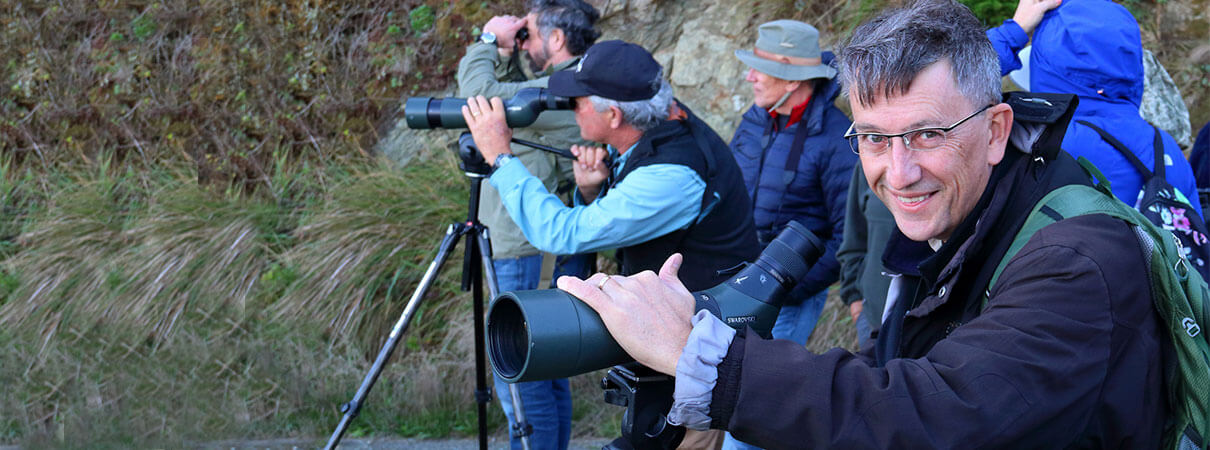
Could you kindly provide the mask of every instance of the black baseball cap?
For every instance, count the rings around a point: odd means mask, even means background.
[[[549,80],[548,91],[552,94],[565,97],[579,97],[593,95],[616,101],[636,101],[650,99],[659,91],[660,84],[652,82],[661,75],[661,67],[648,51],[638,45],[617,40],[598,42],[588,49],[575,67],[554,73]]]

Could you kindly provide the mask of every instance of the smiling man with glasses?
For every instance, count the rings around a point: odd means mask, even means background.
[[[909,150],[920,151],[932,151],[944,145],[949,132],[995,105],[989,104],[947,127],[933,127],[919,128],[896,134],[886,134],[870,132],[856,132],[852,125],[844,136],[849,141],[850,149],[857,154],[881,154],[891,147],[890,139],[898,137],[903,139],[905,144]]]
[[[980,24],[968,8],[952,0],[927,0],[887,12],[858,27],[839,55],[841,79],[853,110],[852,130],[864,174],[875,194],[888,206],[900,231],[893,233],[883,258],[887,268],[904,275],[892,282],[887,311],[874,348],[854,354],[838,348],[818,355],[786,341],[762,339],[750,329],[735,331],[705,311],[693,314],[694,297],[676,280],[681,257],[673,255],[657,275],[618,277],[598,288],[599,274],[583,281],[564,276],[557,284],[598,311],[616,341],[642,364],[678,377],[669,422],[693,428],[723,428],[742,441],[768,448],[1159,448],[1166,419],[1161,340],[1143,249],[1129,223],[1098,213],[1066,218],[1046,210],[1048,194],[1065,185],[1090,185],[1088,173],[1059,146],[1075,103],[1071,96],[1011,93],[1002,102],[998,59]],[[1037,231],[1008,257],[1015,236],[1036,205],[1055,222]]]

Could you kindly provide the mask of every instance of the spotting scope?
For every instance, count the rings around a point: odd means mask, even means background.
[[[596,312],[582,301],[559,289],[504,292],[493,301],[487,316],[487,331],[489,358],[496,373],[508,383],[563,378],[624,363],[632,360],[612,337]],[[824,244],[801,224],[791,221],[783,231],[767,246],[754,263],[747,264],[728,280],[711,288],[694,293],[697,311],[705,309],[733,328],[751,327],[762,336],[768,337],[784,298],[824,252]]]
[[[467,99],[451,97],[447,98],[411,97],[406,101],[404,111],[407,127],[414,129],[452,128],[467,128],[466,123],[461,113],[461,107],[467,104]],[[519,128],[532,125],[544,110],[570,110],[574,108],[574,99],[550,94],[545,88],[521,88],[512,98],[504,100],[506,123],[511,128]]]

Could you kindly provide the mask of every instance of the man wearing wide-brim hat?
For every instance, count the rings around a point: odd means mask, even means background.
[[[753,215],[761,243],[766,244],[792,220],[799,221],[826,242],[826,252],[800,283],[782,308],[773,330],[773,337],[805,344],[821,312],[827,296],[827,288],[838,279],[839,267],[835,254],[842,237],[848,185],[857,156],[851,151],[843,135],[851,122],[833,103],[840,89],[833,79],[837,72],[830,64],[832,53],[820,51],[818,30],[808,24],[791,20],[778,20],[760,25],[754,49],[736,51],[734,55],[749,67],[745,79],[752,84],[754,104],[743,116],[730,145],[741,171],[753,205]],[[723,448],[749,448],[728,436]]]

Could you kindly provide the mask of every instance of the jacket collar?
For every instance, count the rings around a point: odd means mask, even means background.
[[[549,69],[544,71],[537,76],[548,76],[552,74],[569,68],[577,64],[580,60],[582,56],[575,56],[561,63],[554,65]]]
[[[989,239],[993,226],[999,222],[1017,182],[1017,177],[1009,176],[1010,173],[1019,172],[1018,166],[1029,161],[1021,152],[1006,152],[1005,158],[993,170],[986,187],[975,207],[959,225],[949,239],[936,252],[932,252],[927,243],[912,241],[896,229],[893,233],[884,255],[884,264],[888,269],[904,274],[917,276],[921,278],[925,292],[931,292],[954,276],[973,255],[980,253]],[[928,296],[920,305],[911,305],[911,316],[924,316],[946,302],[952,295]],[[919,297],[913,301],[922,301]]]

